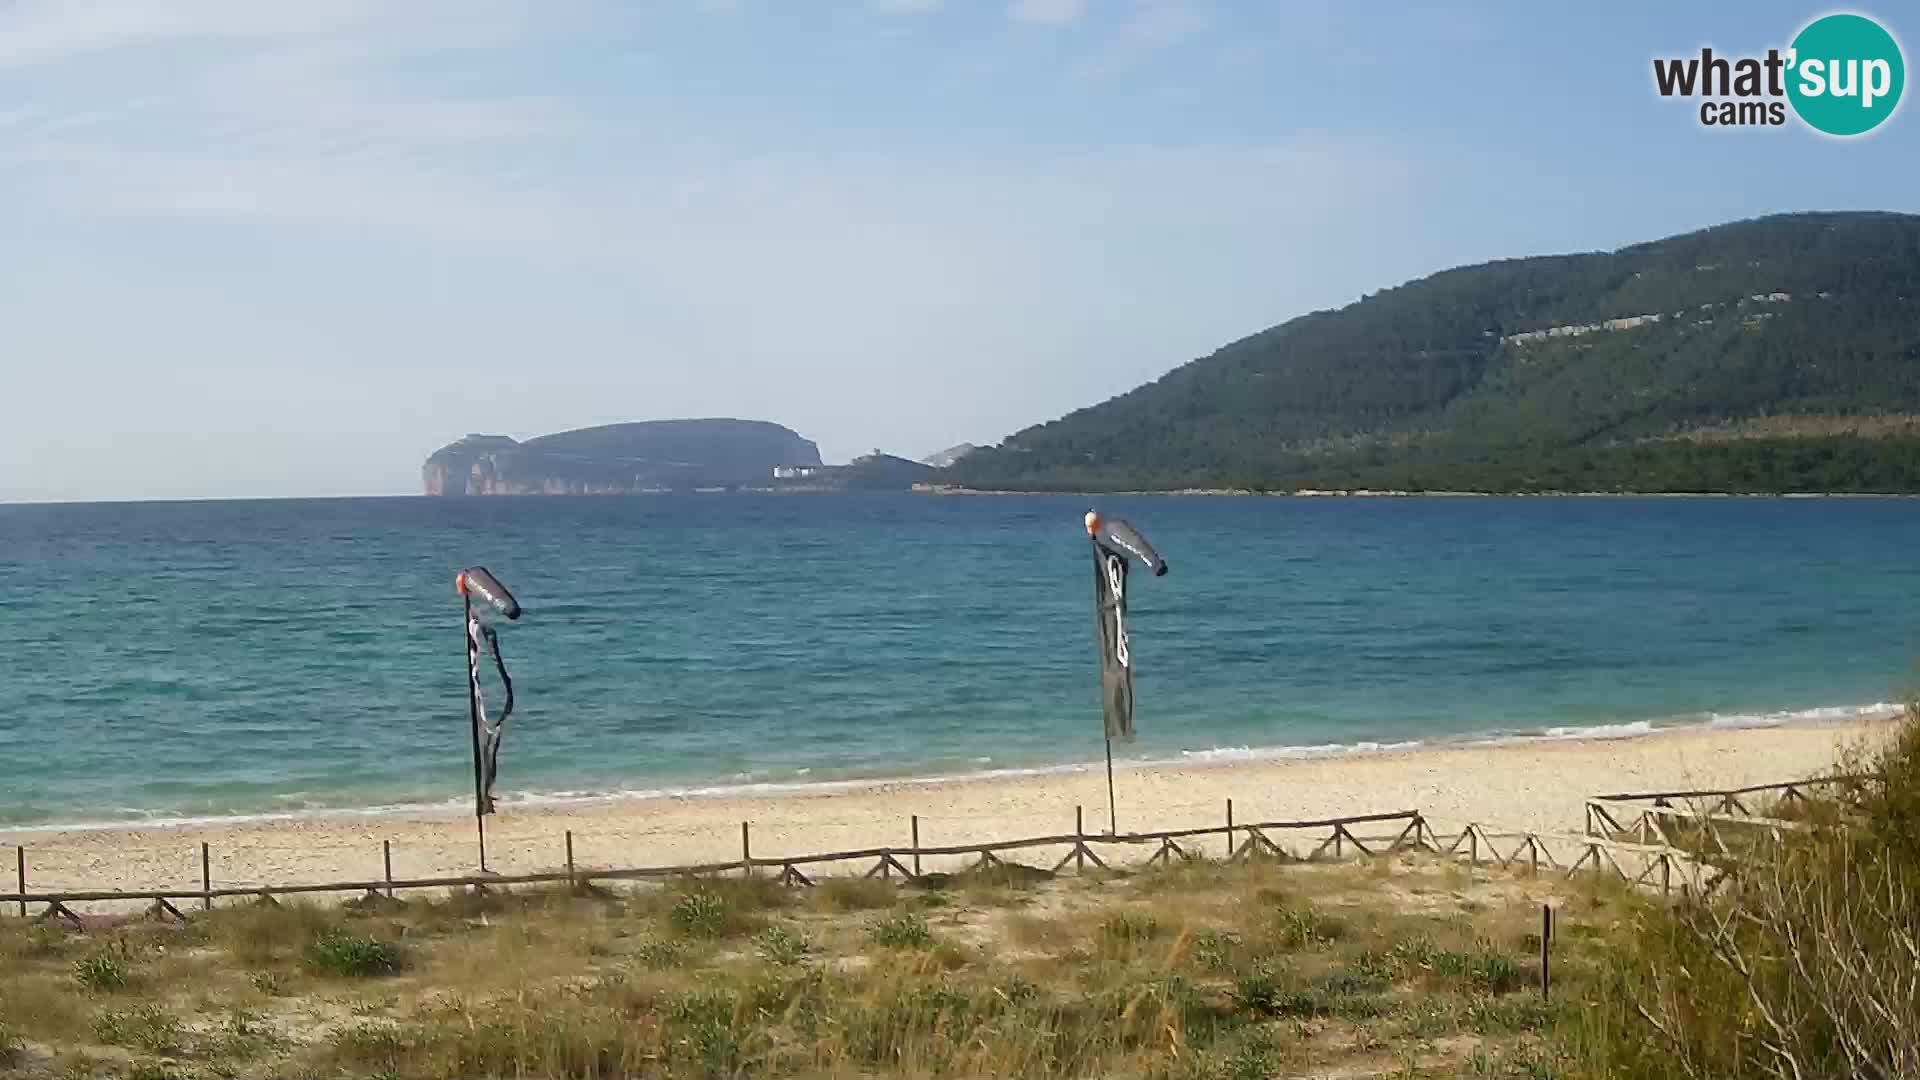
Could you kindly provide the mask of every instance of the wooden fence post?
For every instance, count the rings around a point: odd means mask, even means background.
[[[1550,963],[1549,944],[1553,935],[1554,923],[1552,907],[1547,904],[1542,904],[1542,922],[1540,964],[1540,988],[1542,999],[1547,1000],[1550,994]]]
[[[741,824],[742,853],[743,875],[749,877],[753,876],[752,858],[750,852],[750,844],[749,823],[744,820]]]
[[[920,838],[919,819],[917,815],[911,815],[911,839],[914,850],[913,855],[913,872],[916,879],[920,876],[922,871],[920,851]]]
[[[25,899],[26,887],[26,868],[24,852],[24,845],[16,845],[17,890],[21,897],[18,903],[18,912],[20,917],[24,919],[27,915],[27,903]]]
[[[568,887],[570,892],[576,890],[578,886],[576,876],[573,837],[572,831],[568,828],[565,832],[565,849]]]
[[[202,893],[203,911],[211,911],[212,903],[210,869],[210,848],[208,842],[203,841],[200,846],[201,850],[202,880],[203,888]]]
[[[1084,840],[1083,807],[1076,804],[1076,846],[1075,851],[1076,871],[1084,871]]]
[[[1234,852],[1234,826],[1233,803],[1232,798],[1226,798],[1226,848],[1228,859],[1231,860]]]
[[[394,893],[390,840],[383,839],[382,843],[383,851],[383,858],[384,878],[386,886],[386,892],[388,899],[393,899]]]

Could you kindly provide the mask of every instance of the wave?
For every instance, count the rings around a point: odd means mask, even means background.
[[[1737,729],[1775,727],[1801,723],[1840,722],[1878,718],[1890,714],[1898,713],[1904,707],[1895,703],[1882,702],[1865,705],[1851,706],[1837,706],[1759,713],[1708,714],[1706,726],[1718,729]]]
[[[1892,718],[1904,707],[1894,702],[1873,703],[1763,712],[1686,714],[1662,719],[1473,733],[1412,740],[1265,746],[1244,745],[1180,749],[1177,757],[1115,758],[1115,769],[1219,765],[1250,761],[1306,760],[1414,751],[1429,747],[1629,739],[1685,729],[1731,730]],[[1100,768],[1100,762],[1074,762],[1015,767],[979,768],[993,759],[974,756],[971,769],[946,773],[811,779],[812,767],[795,768],[793,780],[755,780],[751,774],[736,774],[721,782],[634,788],[507,791],[496,798],[502,806],[562,806],[633,800],[774,796],[1081,773]],[[0,825],[0,833],[27,833],[185,827],[209,824],[239,824],[349,817],[452,816],[470,812],[471,804],[464,795],[446,799],[347,807],[315,805],[271,811],[197,814],[117,808],[128,816],[121,819]],[[284,793],[280,800],[313,799],[312,792]]]

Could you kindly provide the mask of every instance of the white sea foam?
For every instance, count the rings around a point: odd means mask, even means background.
[[[1712,728],[1732,729],[1775,727],[1798,723],[1841,722],[1882,717],[1897,713],[1902,706],[1892,703],[1881,702],[1866,705],[1819,707],[1806,709],[1756,713],[1710,713],[1706,725]]]
[[[1559,726],[1547,728],[1539,737],[1550,740],[1600,740],[1633,738],[1652,734],[1655,728],[1651,721],[1642,721],[1584,726]]]
[[[1880,702],[1755,713],[1712,713],[1618,723],[1487,732],[1420,740],[1265,746],[1241,745],[1180,750],[1178,757],[1115,758],[1115,769],[1176,765],[1219,765],[1258,760],[1300,760],[1403,751],[1443,745],[1487,745],[1523,742],[1637,738],[1668,730],[1758,728],[1888,718],[1898,714],[1902,705]],[[784,781],[755,780],[752,773],[736,773],[728,782],[637,788],[506,792],[496,800],[503,805],[546,806],[657,799],[747,797],[940,784],[952,781],[1076,774],[1101,767],[1098,762],[966,770],[948,774],[810,779],[810,768],[792,770],[797,779]],[[126,809],[124,819],[0,827],[6,833],[174,828],[207,824],[235,824],[351,817],[450,816],[471,813],[471,804],[464,795],[444,800],[351,807],[307,807],[252,813],[184,815]],[[285,793],[277,801],[311,797],[311,793]],[[992,762],[990,756],[971,759],[976,766]]]

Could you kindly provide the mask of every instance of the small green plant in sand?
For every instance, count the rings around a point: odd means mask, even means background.
[[[903,949],[923,949],[932,945],[932,934],[926,919],[917,913],[902,911],[879,917],[868,925],[868,936],[873,942],[884,947]]]
[[[769,963],[778,966],[791,966],[800,964],[807,958],[811,950],[811,944],[802,936],[782,926],[769,926],[754,937],[754,941],[757,953]]]
[[[123,942],[113,942],[98,947],[73,963],[73,977],[83,988],[94,993],[110,993],[126,989],[131,981],[132,962],[130,950]]]
[[[93,1033],[102,1043],[136,1049],[156,1054],[166,1054],[181,1049],[186,1029],[180,1018],[165,1007],[150,1003],[141,1003],[122,1009],[103,1009],[95,1015],[92,1023]]]
[[[681,895],[670,908],[669,918],[672,925],[679,932],[690,937],[711,939],[723,936],[728,928],[729,912],[725,898],[714,892],[698,890]]]
[[[353,978],[395,975],[401,969],[401,955],[397,947],[369,936],[353,934],[343,930],[329,929],[315,936],[303,950],[303,959],[309,968],[320,973]]]

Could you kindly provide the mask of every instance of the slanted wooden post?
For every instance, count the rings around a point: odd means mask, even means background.
[[[753,876],[752,858],[750,852],[750,844],[749,823],[744,820],[741,824],[742,855],[743,875],[749,877]]]
[[[203,841],[200,846],[201,850],[202,877],[203,891],[202,889],[203,911],[210,911],[212,907],[211,882],[210,875],[210,848],[208,842]]]
[[[16,845],[17,887],[17,892],[21,895],[18,904],[18,913],[20,918],[27,918],[27,903],[25,899],[26,887],[26,867],[23,845]]]
[[[1083,806],[1076,805],[1076,843],[1075,856],[1077,872],[1083,872],[1085,861]]]
[[[1231,860],[1234,852],[1234,826],[1233,803],[1232,798],[1226,798],[1226,848],[1228,859]]]
[[[568,829],[565,833],[565,849],[568,887],[570,891],[577,889],[578,885],[576,878],[573,837],[572,831]]]
[[[913,874],[917,878],[921,875],[922,869],[920,851],[920,839],[919,820],[917,815],[911,815],[911,837],[914,850],[913,857]]]
[[[1553,935],[1554,923],[1553,912],[1550,905],[1542,904],[1542,924],[1540,952],[1540,989],[1543,1001],[1547,999],[1550,993],[1550,953],[1549,944]]]
[[[384,876],[387,897],[393,900],[394,892],[390,840],[382,839]]]

